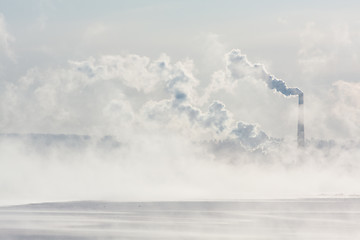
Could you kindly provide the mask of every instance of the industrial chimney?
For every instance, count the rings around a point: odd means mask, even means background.
[[[305,145],[304,125],[304,95],[302,92],[298,94],[299,100],[299,104],[298,121],[298,134],[297,139],[298,143],[298,147],[304,147]]]

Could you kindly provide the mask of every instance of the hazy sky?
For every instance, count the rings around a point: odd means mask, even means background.
[[[360,78],[360,34],[359,1],[172,1],[168,0],[146,1],[90,1],[0,0],[0,200],[4,202],[17,202],[92,199],[124,200],[205,199],[233,199],[256,194],[279,197],[286,193],[298,196],[312,196],[320,194],[359,194]],[[305,134],[308,146],[304,151],[298,151],[296,141],[298,111],[297,96],[285,96],[288,89],[299,87],[305,93]],[[18,133],[17,138],[5,133]]]
[[[83,1],[79,0],[71,1],[13,1],[0,1],[0,11],[2,15],[0,74],[2,83],[10,82],[15,83],[31,69],[41,71],[68,66],[68,61],[82,61],[92,56],[96,58],[106,55],[124,55],[133,54],[156,59],[162,54],[169,56],[172,63],[189,59],[193,60],[194,67],[193,72],[199,83],[198,91],[200,96],[211,81],[212,74],[223,68],[223,56],[233,48],[240,49],[252,63],[262,62],[268,71],[287,82],[290,87],[300,87],[305,93],[307,103],[311,100],[315,104],[307,106],[308,136],[325,138],[352,137],[360,130],[351,128],[357,125],[358,108],[359,101],[352,96],[343,96],[344,91],[357,89],[358,85],[350,85],[359,82],[360,26],[357,10],[360,4],[356,1],[201,1]],[[220,93],[211,98],[225,103],[235,115],[236,119],[251,123],[256,123],[272,135],[279,137],[294,134],[296,125],[296,112],[285,116],[282,111],[288,112],[296,105],[296,98],[280,104],[276,97],[262,97],[251,95],[244,84],[243,90],[232,96]],[[354,116],[352,122],[348,123],[349,119],[342,119],[340,112],[350,111]],[[23,131],[36,132],[45,130],[30,128]],[[333,106],[344,100],[346,106]],[[349,107],[348,100],[356,109],[343,109]],[[275,119],[280,113],[284,118]],[[139,100],[131,103],[140,105]],[[207,108],[206,104],[198,107]],[[274,104],[266,106],[269,101]],[[270,113],[269,106],[274,109]],[[321,112],[322,116],[317,116]]]

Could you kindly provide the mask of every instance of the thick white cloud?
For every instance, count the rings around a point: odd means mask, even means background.
[[[243,145],[250,148],[250,149],[255,148],[265,143],[269,140],[269,137],[255,125],[249,124],[245,124],[240,122],[237,124],[237,128],[233,130],[233,134],[236,135]]]
[[[225,69],[216,72],[204,95],[200,95],[199,82],[195,74],[194,62],[189,59],[173,63],[166,54],[154,60],[147,57],[135,55],[108,55],[81,61],[69,61],[68,66],[48,69],[33,68],[16,82],[3,83],[0,106],[1,112],[0,123],[2,128],[9,132],[27,133],[31,132],[44,133],[116,134],[125,129],[129,132],[139,127],[144,128],[166,129],[193,137],[194,141],[236,139],[249,147],[256,148],[271,139],[271,134],[263,134],[264,129],[257,124],[247,124],[243,122],[265,124],[266,130],[277,126],[281,131],[290,121],[294,130],[290,133],[295,139],[297,114],[296,100],[290,102],[281,95],[272,93],[268,88],[274,88],[274,82],[279,83],[275,89],[286,95],[294,89],[286,87],[285,83],[266,72],[263,66],[258,64],[251,64],[239,50],[233,50],[225,55],[226,65]],[[327,96],[328,100],[307,96],[310,104],[306,105],[305,119],[310,135],[326,137],[326,133],[336,133],[333,124],[340,123],[343,137],[352,136],[359,131],[356,108],[347,102],[350,97],[356,99],[355,87],[347,87],[353,84],[342,81],[335,83],[333,95]],[[316,116],[320,106],[324,107],[322,117]],[[239,107],[235,108],[234,101],[244,101]],[[332,106],[326,104],[333,101],[332,99],[341,99]],[[247,101],[246,96],[251,96],[251,101]],[[344,119],[345,112],[349,114],[348,118]],[[273,125],[266,125],[269,121]]]
[[[253,134],[237,134],[251,127],[256,130],[255,126],[238,123],[232,114],[220,100],[202,103],[197,89],[199,81],[194,75],[194,63],[190,60],[180,61],[172,64],[166,55],[162,55],[159,59],[155,60],[137,55],[113,56],[108,55],[97,58],[93,57],[83,61],[69,61],[69,65],[65,67],[51,68],[43,70],[38,68],[31,69],[15,83],[7,83],[1,98],[1,115],[0,122],[1,126],[6,132],[25,133],[68,133],[104,135],[122,133],[136,131],[136,129],[167,129],[167,131],[176,131],[197,141],[202,141],[231,139],[242,142],[252,141],[248,146],[255,148],[263,142],[254,143]],[[153,93],[163,92],[164,98],[155,99]],[[200,106],[205,104],[209,108],[204,111]]]
[[[308,140],[308,148],[301,152],[297,151],[295,142],[275,138],[255,122],[253,115],[265,119],[273,117],[275,123],[282,129],[285,124],[281,119],[288,120],[289,115],[284,114],[283,105],[276,106],[280,101],[288,105],[290,100],[281,94],[276,94],[269,88],[267,80],[269,76],[262,67],[253,66],[236,50],[225,55],[229,61],[226,68],[214,74],[220,81],[209,83],[207,98],[199,94],[199,80],[196,76],[194,62],[189,59],[173,63],[164,55],[155,60],[137,55],[110,55],[79,61],[70,61],[67,66],[47,69],[33,68],[14,83],[6,82],[0,92],[0,128],[9,133],[46,133],[42,135],[0,135],[0,157],[2,164],[0,171],[0,190],[5,200],[72,200],[76,199],[147,200],[222,197],[226,199],[244,196],[275,196],[285,195],[308,196],[312,194],[340,192],[347,194],[359,193],[358,183],[358,142],[322,141]],[[359,133],[359,87],[357,83],[338,81],[334,86],[329,100],[331,104],[322,105],[320,100],[316,99],[305,115],[310,123],[318,122],[324,132],[332,126],[325,120],[334,117],[353,138]],[[242,100],[247,91],[253,98],[253,102],[243,101],[240,108],[244,115],[236,115],[223,99],[227,96],[232,102]],[[320,121],[318,105],[324,107]],[[72,135],[81,133],[87,136]]]
[[[269,88],[281,93],[286,96],[297,95],[301,93],[301,90],[297,88],[289,88],[283,80],[277,78],[269,73],[262,64],[253,64],[248,60],[246,55],[243,55],[239,49],[234,49],[225,55],[226,66],[224,71],[220,71],[216,72],[213,76],[213,82],[208,91],[215,91],[220,89],[225,88],[231,91],[234,87],[234,86],[238,85],[238,81],[244,79],[251,79],[257,81],[261,81],[265,83]]]

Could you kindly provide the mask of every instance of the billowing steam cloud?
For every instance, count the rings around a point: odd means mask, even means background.
[[[342,189],[347,193],[358,193],[357,185],[346,185],[358,179],[357,170],[341,179],[334,188],[332,181],[335,176],[346,173],[349,166],[357,167],[358,163],[353,161],[353,156],[359,156],[354,146],[347,152],[342,152],[343,145],[328,141],[315,144],[303,153],[305,160],[298,158],[295,144],[269,136],[256,124],[242,122],[221,99],[210,100],[209,96],[223,89],[231,91],[235,85],[241,86],[243,79],[264,82],[269,88],[288,96],[302,93],[296,88],[288,88],[284,82],[267,73],[263,66],[250,64],[238,49],[225,54],[226,66],[214,74],[203,95],[199,89],[200,81],[196,76],[193,60],[186,60],[172,63],[166,54],[155,60],[137,55],[93,57],[82,61],[70,61],[67,66],[49,69],[32,68],[16,82],[6,82],[0,90],[0,126],[2,133],[0,140],[0,192],[3,200],[68,200],[81,199],[152,200],[202,198],[236,198],[253,194],[293,194],[304,195],[336,192]],[[304,181],[303,172],[309,173],[308,181]],[[303,166],[289,171],[287,166],[297,166]],[[331,158],[331,165],[324,164],[326,158]]]
[[[71,67],[46,70],[32,69],[15,84],[9,83],[1,97],[1,127],[9,133],[73,133],[85,135],[112,135],[120,133],[124,137],[124,131],[131,135],[132,129],[154,129],[173,131],[180,131],[185,135],[197,141],[219,140],[232,139],[239,142],[248,147],[257,148],[271,138],[261,137],[262,141],[255,141],[259,144],[254,145],[253,138],[257,138],[260,132],[262,136],[266,133],[258,131],[255,125],[248,129],[249,124],[237,123],[232,114],[221,101],[211,101],[205,111],[196,103],[200,100],[197,88],[199,81],[193,74],[193,62],[189,60],[172,64],[167,56],[163,55],[158,59],[153,61],[148,58],[135,55],[126,56],[104,56],[97,59],[91,58],[84,61],[69,61]],[[239,131],[240,127],[244,127],[244,131]],[[246,144],[249,140],[253,144]]]
[[[281,93],[286,96],[297,95],[301,94],[303,92],[298,88],[289,88],[283,80],[279,79],[267,72],[263,64],[253,64],[247,60],[246,55],[241,54],[240,50],[235,49],[227,54],[227,65],[232,77],[236,79],[241,78],[248,76],[254,76],[264,81],[269,88]]]

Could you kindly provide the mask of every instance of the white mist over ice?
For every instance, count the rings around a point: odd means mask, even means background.
[[[195,64],[189,59],[173,63],[165,53],[155,60],[140,55],[110,55],[94,57],[79,61],[69,61],[68,65],[48,69],[32,68],[16,82],[4,82],[0,91],[0,125],[2,132],[0,139],[0,191],[2,204],[85,199],[126,201],[259,198],[302,197],[339,194],[354,195],[359,194],[359,143],[356,139],[348,140],[308,140],[306,149],[298,150],[295,143],[296,129],[296,102],[282,96],[296,95],[301,90],[287,87],[284,82],[268,73],[262,65],[252,64],[236,49],[224,55],[224,68],[215,72],[207,82],[205,89],[199,89],[201,80],[197,78]],[[355,123],[358,110],[348,113],[355,119],[344,126],[358,130]],[[313,120],[316,111],[311,105],[305,117]],[[274,138],[271,126],[276,126],[280,129]],[[257,121],[264,121],[264,129]],[[269,88],[281,93],[275,95]],[[345,82],[339,82],[337,87],[342,86]],[[325,110],[334,113],[336,109]],[[316,107],[321,103],[314,101]],[[287,121],[294,123],[287,125]]]

